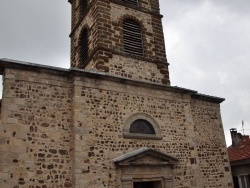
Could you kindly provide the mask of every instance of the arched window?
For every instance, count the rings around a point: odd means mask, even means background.
[[[147,134],[155,134],[155,131],[152,125],[147,121],[142,119],[137,119],[139,120],[136,120],[131,124],[129,132],[132,133]]]
[[[160,127],[156,121],[150,116],[148,114],[142,113],[135,113],[127,118],[124,122],[123,132],[123,136],[124,138],[141,139],[161,139],[163,138],[161,132]]]
[[[88,3],[87,0],[80,0],[80,5],[81,15],[82,17],[85,13],[86,12]]]
[[[81,32],[80,39],[80,45],[79,43],[80,49],[80,57],[81,63],[87,62],[85,61],[87,60],[89,56],[88,53],[89,49],[88,44],[88,31],[89,30],[85,29]]]
[[[138,0],[122,0],[122,2],[135,6],[138,6]]]
[[[142,34],[140,25],[135,21],[130,19],[127,19],[123,21],[123,35],[124,47],[124,51],[128,53],[140,56],[143,56],[143,49]]]

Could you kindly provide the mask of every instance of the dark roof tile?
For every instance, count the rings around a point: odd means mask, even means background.
[[[228,149],[229,159],[231,161],[235,161],[247,159],[250,159],[250,138],[246,138],[242,140],[241,140],[237,146],[235,147],[230,146]]]

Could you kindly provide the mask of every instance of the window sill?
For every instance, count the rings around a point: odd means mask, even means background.
[[[123,137],[126,138],[141,139],[145,139],[156,140],[160,140],[164,137],[158,135],[144,134],[130,133],[123,133]]]

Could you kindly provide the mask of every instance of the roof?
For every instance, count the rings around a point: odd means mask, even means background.
[[[242,139],[236,147],[234,147],[230,146],[228,149],[229,158],[230,162],[235,161],[243,160],[248,159],[250,159],[250,138],[248,137],[246,137]]]

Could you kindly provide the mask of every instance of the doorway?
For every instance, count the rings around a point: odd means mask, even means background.
[[[162,188],[161,183],[160,181],[154,181],[156,182],[150,181],[152,182],[134,182],[133,184],[133,188]]]

